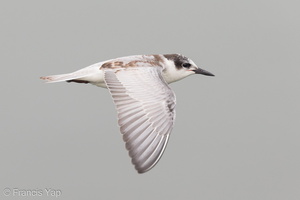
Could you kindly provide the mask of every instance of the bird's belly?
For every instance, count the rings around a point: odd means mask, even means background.
[[[99,87],[107,88],[107,87],[104,80],[104,72],[102,70],[98,70],[97,72],[92,74],[79,79],[77,80],[81,80],[89,82],[91,84],[95,85]]]

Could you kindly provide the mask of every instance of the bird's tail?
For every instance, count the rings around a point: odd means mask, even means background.
[[[81,78],[77,76],[72,73],[69,73],[67,74],[53,75],[40,77],[40,79],[44,80],[48,83],[53,83],[58,82],[67,81],[78,78]]]
[[[99,73],[99,70],[98,63],[95,64],[90,66],[74,72],[72,73],[56,75],[53,75],[40,77],[40,79],[44,80],[48,83],[62,82],[63,81],[71,82],[88,83],[88,80],[93,74],[98,73]]]

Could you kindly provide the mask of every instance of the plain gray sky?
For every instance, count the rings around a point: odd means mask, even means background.
[[[30,197],[10,196],[6,197],[2,192],[4,188],[29,190],[50,188],[63,191],[60,199],[148,199],[271,200],[300,200],[300,130],[299,126],[300,114],[299,74],[300,70],[300,22],[299,1],[274,1],[268,0],[238,1],[234,0],[154,1],[28,1],[2,1],[0,11],[1,94],[0,115],[0,192],[1,199],[31,199]],[[122,56],[153,53],[181,53],[191,58],[199,66],[215,74],[216,77],[192,76],[171,85],[177,96],[177,119],[167,149],[159,163],[148,173],[139,176],[133,168],[118,129],[114,105],[107,90],[90,85],[61,83],[44,85],[39,76],[71,72],[97,62]],[[44,194],[36,199],[55,199]]]

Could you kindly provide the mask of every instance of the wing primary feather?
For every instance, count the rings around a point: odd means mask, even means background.
[[[143,173],[151,169],[158,161],[161,157],[168,141],[169,136],[173,126],[175,117],[175,96],[173,92],[169,87],[162,77],[162,68],[159,66],[155,67],[155,66],[144,64],[146,65],[142,67],[122,68],[114,70],[106,70],[104,73],[105,82],[113,98],[118,114],[118,121],[126,148],[138,173]]]
[[[121,131],[121,133],[125,133],[130,131],[131,132],[135,129],[139,127],[141,124],[145,123],[148,119],[144,116],[142,117],[130,124],[126,124],[122,125],[120,129]]]
[[[158,138],[162,137],[158,134],[154,135],[155,134],[151,135],[145,140],[144,141],[140,146],[136,148],[132,157],[134,165],[135,164],[139,163],[139,164],[143,163],[143,158],[149,154],[149,150],[150,152],[153,148],[153,144],[154,145],[160,141],[160,139]],[[147,140],[149,141],[145,142]]]
[[[150,156],[144,162],[140,167],[139,171],[140,171],[139,173],[148,171],[150,169],[157,163],[162,155],[167,144],[167,142],[168,136],[164,137],[163,137],[159,144],[158,144],[156,148]],[[157,158],[156,159],[153,163],[153,158]]]

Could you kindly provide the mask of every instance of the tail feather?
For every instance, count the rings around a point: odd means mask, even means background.
[[[68,81],[74,79],[79,78],[81,77],[76,76],[75,77],[73,73],[68,73],[70,74],[53,75],[49,76],[40,77],[40,79],[44,80],[48,83],[53,83],[57,82]]]
[[[63,82],[61,81],[73,82],[73,80],[80,79],[87,77],[95,73],[95,69],[90,67],[89,67],[79,70],[72,73],[56,75],[52,75],[48,76],[40,77],[40,79],[44,80],[48,83]],[[98,71],[97,69],[96,71]]]
[[[47,83],[51,83],[67,81],[68,82],[86,83],[93,82],[102,81],[102,72],[99,70],[101,65],[103,64],[101,61],[100,63],[96,63],[87,67],[84,68],[76,71],[72,73],[63,74],[57,75],[53,75],[40,77],[40,79],[44,80]]]

